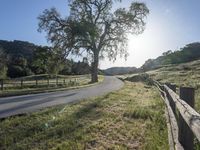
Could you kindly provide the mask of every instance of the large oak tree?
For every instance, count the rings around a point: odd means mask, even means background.
[[[115,60],[118,54],[123,57],[127,57],[128,54],[127,49],[127,34],[139,34],[143,32],[145,27],[145,19],[149,11],[144,3],[135,2],[131,3],[129,9],[123,8],[118,8],[114,10],[113,5],[117,6],[116,2],[120,4],[121,0],[70,0],[69,2],[70,14],[66,18],[62,18],[55,8],[50,9],[46,9],[39,17],[39,31],[46,31],[48,39],[54,46],[63,50],[66,56],[70,54],[81,55],[85,50],[90,57],[91,55],[92,61],[92,67],[91,72],[92,82],[98,82],[98,70],[99,58],[103,57],[107,57],[111,60]]]

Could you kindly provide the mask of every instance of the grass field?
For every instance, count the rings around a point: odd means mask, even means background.
[[[90,81],[90,76],[89,74],[85,75],[76,75],[72,76],[66,75],[56,75],[40,74],[42,75],[25,76],[25,77],[9,79],[4,79],[3,82],[4,91],[9,90],[17,89],[34,88],[50,87],[61,86],[68,86],[79,85],[88,84]]]
[[[197,60],[197,61],[176,65],[171,65],[155,70],[147,72],[151,77],[155,79],[164,83],[167,82],[173,83],[177,85],[178,87],[183,86],[191,87],[195,88],[195,108],[199,113],[200,111],[200,60]]]
[[[73,104],[66,105],[45,109],[39,112],[20,116],[11,117],[0,121],[0,149],[45,149],[68,150],[96,149],[101,150],[105,149],[110,150],[114,149],[118,150],[135,149],[141,149],[154,150],[159,149],[166,150],[168,149],[167,130],[164,113],[164,104],[161,99],[159,93],[155,88],[140,82],[136,82],[134,83],[126,81],[125,85],[122,89],[100,97],[86,100]]]
[[[0,97],[7,96],[18,95],[35,93],[42,92],[48,92],[52,91],[59,90],[63,89],[64,90],[72,88],[77,88],[92,85],[90,82],[90,75],[84,75],[68,76],[64,76],[60,75],[58,76],[50,75],[52,76],[47,75],[43,74],[45,75],[41,75],[31,76],[15,79],[4,81],[4,90],[0,90]],[[99,76],[99,83],[103,81],[104,77],[100,75]],[[23,80],[23,85],[21,85],[21,80]]]

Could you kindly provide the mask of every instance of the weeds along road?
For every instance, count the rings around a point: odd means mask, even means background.
[[[115,77],[109,76],[105,76],[104,80],[102,83],[89,87],[72,90],[62,91],[47,93],[36,94],[20,96],[16,96],[3,98],[0,98],[0,118],[4,118],[10,116],[36,111],[43,108],[57,105],[69,103],[74,102],[80,100],[89,98],[106,94],[113,91],[120,89],[124,85],[123,82]]]

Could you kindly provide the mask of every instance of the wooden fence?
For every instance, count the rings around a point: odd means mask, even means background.
[[[6,90],[12,89],[29,88],[49,87],[58,86],[71,86],[78,85],[80,81],[82,81],[87,78],[88,79],[89,79],[88,75],[79,75],[81,76],[77,76],[61,77],[53,77],[53,78],[46,76],[48,77],[42,78],[34,78],[28,79],[24,78],[8,79],[0,79],[0,89],[1,91]]]
[[[194,88],[182,87],[181,86],[179,91],[180,95],[176,95],[176,85],[168,84],[162,84],[157,81],[154,81],[154,83],[158,88],[161,93],[161,96],[164,101],[166,105],[166,112],[165,110],[167,120],[168,134],[170,149],[171,150],[193,150],[194,148],[194,136],[200,143],[200,114],[196,112],[193,108],[194,108]]]

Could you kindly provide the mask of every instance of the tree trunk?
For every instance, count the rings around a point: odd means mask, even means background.
[[[91,75],[91,82],[93,83],[98,82],[98,70],[99,58],[98,53],[94,53],[94,56],[92,64]]]

